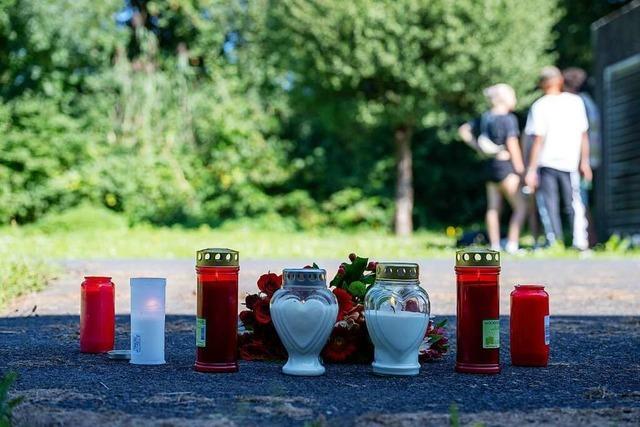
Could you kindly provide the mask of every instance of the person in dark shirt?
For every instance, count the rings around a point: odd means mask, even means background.
[[[486,89],[484,93],[491,105],[490,110],[484,113],[478,118],[459,127],[459,134],[462,140],[486,158],[487,192],[487,203],[486,222],[491,248],[495,250],[500,250],[500,229],[499,220],[503,197],[510,204],[512,211],[505,250],[509,252],[516,252],[519,247],[519,239],[521,227],[526,215],[526,206],[519,190],[521,181],[521,176],[525,170],[522,154],[519,143],[519,132],[517,118],[511,112],[516,104],[516,98],[514,90],[507,84],[497,84]]]

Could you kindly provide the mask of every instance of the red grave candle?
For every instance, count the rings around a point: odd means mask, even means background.
[[[456,252],[457,298],[457,340],[456,371],[463,373],[494,374],[500,372],[499,355],[500,337],[499,314],[499,290],[500,256],[499,252],[481,249],[469,249]]]
[[[196,268],[197,276],[197,307],[196,330],[196,355],[195,370],[202,372],[234,372],[238,370],[237,353],[238,293],[239,252],[233,250],[212,248],[198,251]]]
[[[110,277],[90,276],[86,276],[84,281],[81,285],[81,304],[80,327],[80,351],[86,353],[103,353],[112,350],[114,346],[115,330],[115,302],[114,285]]]
[[[510,344],[511,360],[513,365],[520,366],[547,366],[549,353],[549,296],[542,285],[516,285],[515,290],[511,292]]]

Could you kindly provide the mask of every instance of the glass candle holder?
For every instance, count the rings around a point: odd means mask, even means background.
[[[131,294],[131,353],[130,364],[157,365],[165,363],[165,298],[166,278],[130,278]]]
[[[500,338],[499,313],[499,288],[500,256],[499,252],[485,249],[465,249],[456,252],[457,300],[457,349],[455,370],[459,372],[469,373],[495,374],[500,372],[499,356]]]
[[[319,355],[330,336],[338,314],[338,303],[334,294],[326,286],[326,271],[322,269],[284,269],[283,274],[283,287],[275,292],[270,303],[270,313],[277,332],[288,353],[288,360],[282,370],[284,374],[303,376],[315,376],[324,374],[325,369],[320,360]]]
[[[418,357],[420,345],[424,338],[429,323],[430,305],[428,294],[419,285],[419,265],[412,263],[378,263],[376,270],[376,280],[365,296],[365,319],[368,331],[374,346],[374,361],[372,365],[374,373],[384,375],[418,375],[420,368]]]
[[[237,353],[238,293],[239,253],[234,250],[223,248],[210,248],[198,251],[196,255],[197,289],[196,346],[195,370],[201,372],[234,372],[238,370]]]
[[[115,286],[110,277],[98,276],[86,276],[81,285],[80,342],[80,351],[86,353],[104,353],[112,350],[114,346],[115,330],[115,294],[114,290]]]
[[[549,329],[549,296],[542,285],[516,285],[510,295],[511,299],[510,334],[510,351],[512,364],[516,366],[536,366],[545,367],[548,363],[550,338]]]

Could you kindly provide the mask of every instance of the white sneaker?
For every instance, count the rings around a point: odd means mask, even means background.
[[[507,243],[505,246],[505,251],[510,254],[514,254],[518,252],[519,250],[519,246],[518,242],[507,242]]]

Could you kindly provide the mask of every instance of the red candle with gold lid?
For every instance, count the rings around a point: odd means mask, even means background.
[[[195,371],[204,372],[234,372],[238,370],[237,353],[238,293],[239,252],[224,248],[210,248],[198,251],[196,257],[197,287],[196,349]]]
[[[110,277],[98,276],[86,276],[81,285],[80,342],[80,351],[87,353],[104,353],[112,350],[114,346],[115,330],[115,297],[114,288],[115,286]]]
[[[510,295],[511,299],[510,336],[510,350],[512,364],[518,366],[547,366],[549,354],[549,296],[542,285],[534,284],[516,285]]]
[[[457,338],[456,371],[466,373],[496,374],[500,372],[499,356],[500,338],[499,313],[499,290],[500,256],[499,252],[485,249],[472,248],[456,251],[457,301]]]

